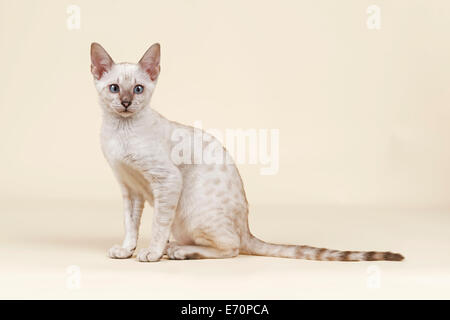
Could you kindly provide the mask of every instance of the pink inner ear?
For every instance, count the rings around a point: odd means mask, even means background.
[[[140,65],[143,69],[150,77],[153,82],[158,76],[160,72],[160,48],[159,44],[154,44],[146,51],[144,55],[139,62]]]
[[[144,60],[145,61],[141,60],[139,63],[144,70],[150,77],[153,82],[158,76],[160,71],[160,65],[153,60],[148,61]]]
[[[112,64],[108,63],[108,61],[104,61],[104,60],[96,64],[91,64],[91,71],[97,80],[98,80],[102,77],[104,73],[108,72],[111,68]]]
[[[94,75],[95,79],[99,80],[103,74],[104,72],[105,71],[101,69],[92,64],[91,65],[91,73]]]
[[[106,51],[98,44],[93,44],[91,47],[91,72],[98,81],[103,75],[105,73],[109,71],[114,63],[113,61]]]
[[[91,71],[96,79],[98,80],[102,77],[104,73],[108,72],[111,69],[112,65],[112,61],[103,58],[103,59],[96,60],[98,59],[93,59],[91,66]]]
[[[146,72],[150,77],[153,82],[158,76],[160,71],[160,66],[158,65],[152,64],[143,70],[147,71]]]

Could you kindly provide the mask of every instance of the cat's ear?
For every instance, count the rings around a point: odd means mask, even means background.
[[[139,62],[139,64],[145,71],[150,77],[153,82],[158,76],[160,72],[160,47],[159,43],[155,43],[147,50]]]
[[[112,59],[103,47],[99,44],[95,42],[91,44],[91,52],[90,50],[91,58],[91,72],[95,78],[95,79],[99,80],[102,76],[106,72],[110,71],[114,63]]]

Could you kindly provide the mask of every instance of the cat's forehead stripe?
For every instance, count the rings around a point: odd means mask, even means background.
[[[137,82],[136,78],[140,76],[139,70],[139,66],[135,64],[125,63],[120,63],[115,65],[115,69],[116,79],[117,82],[123,84],[130,84],[128,85],[136,84]]]

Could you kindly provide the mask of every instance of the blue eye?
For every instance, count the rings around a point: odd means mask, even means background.
[[[134,93],[139,94],[140,94],[144,91],[144,87],[141,85],[136,85],[134,89]]]
[[[110,91],[113,93],[118,93],[120,90],[119,86],[116,84],[111,84],[109,87]]]

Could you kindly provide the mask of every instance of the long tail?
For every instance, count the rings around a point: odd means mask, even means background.
[[[401,254],[389,252],[367,251],[347,251],[333,250],[308,246],[298,245],[286,245],[267,243],[255,237],[249,232],[247,236],[242,242],[240,253],[244,254],[277,257],[327,261],[378,261],[382,260],[391,261],[401,261],[405,258]]]

